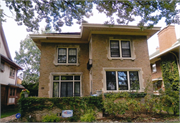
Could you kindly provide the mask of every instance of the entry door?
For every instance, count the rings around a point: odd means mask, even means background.
[[[61,97],[72,97],[73,95],[73,82],[61,82]]]

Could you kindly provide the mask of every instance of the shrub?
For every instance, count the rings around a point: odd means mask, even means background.
[[[88,112],[86,113],[82,116],[80,118],[81,121],[84,122],[92,122],[96,120],[95,114],[97,114],[93,111],[95,110],[90,109],[86,111]]]
[[[46,115],[42,117],[42,122],[59,122],[60,120],[61,119],[57,116],[55,115],[57,114],[53,114],[49,115]]]
[[[126,102],[128,101],[124,100],[123,100],[116,102],[115,103],[115,99],[111,98],[107,98],[106,100],[105,98],[104,105],[105,113],[106,111],[109,115],[110,114],[114,116],[118,114],[124,114],[127,109],[128,111],[128,106]]]

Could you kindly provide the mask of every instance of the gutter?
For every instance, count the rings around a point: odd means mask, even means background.
[[[176,45],[158,54],[150,58],[150,60],[151,60],[164,54],[171,51],[171,50],[175,48],[180,47],[180,43]]]

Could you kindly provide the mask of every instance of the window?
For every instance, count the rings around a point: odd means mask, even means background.
[[[138,71],[106,71],[106,89],[109,90],[139,90],[140,88],[139,75]]]
[[[61,76],[57,75],[59,76],[53,76],[53,95],[51,96],[56,97],[67,97],[80,96],[80,78],[82,78],[78,75],[71,75],[73,76],[65,75],[59,75]]]
[[[11,67],[10,70],[10,77],[13,77],[14,79],[15,73],[15,69]]]
[[[4,64],[5,63],[1,62],[0,67],[1,72],[4,72]]]
[[[127,40],[110,40],[110,57],[113,58],[126,58],[131,57],[131,42]]]
[[[153,74],[155,72],[157,72],[156,65],[157,64],[152,64],[152,70]]]
[[[77,63],[77,48],[58,48],[58,61],[56,62],[61,63]]]

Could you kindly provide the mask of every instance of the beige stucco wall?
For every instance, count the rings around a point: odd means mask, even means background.
[[[93,63],[91,70],[91,72],[89,71],[87,69],[87,63],[89,59],[89,44],[72,44],[74,45],[78,45],[80,49],[78,56],[79,65],[71,65],[67,66],[57,65],[54,64],[55,55],[57,51],[57,46],[61,44],[57,44],[43,43],[41,46],[41,53],[40,70],[39,97],[51,97],[51,90],[49,89],[52,89],[51,82],[52,78],[51,77],[51,73],[61,72],[82,72],[82,96],[86,96],[90,94],[91,91],[90,86],[91,88],[90,76],[91,78],[92,76],[92,93],[95,93],[97,89],[98,90],[102,89],[103,91],[103,83],[105,83],[104,75],[102,74],[105,74],[104,69],[105,68],[114,68],[118,69],[119,68],[138,69],[140,70],[142,86],[144,90],[147,81],[151,80],[151,74],[149,58],[148,54],[147,39],[145,36],[125,36],[105,35],[92,35],[91,40],[92,38],[92,43],[91,47]],[[134,54],[134,58],[132,59],[123,59],[125,60],[117,59],[111,59],[113,60],[108,59],[109,40],[109,36],[110,37],[114,39],[128,39],[132,40],[133,50]],[[71,44],[62,44],[65,45],[73,45]],[[90,73],[93,75],[91,76],[90,74]]]
[[[0,70],[0,84],[6,84],[4,85],[11,84],[15,84],[16,80],[16,72],[18,71],[15,71],[15,75],[14,78],[10,78],[10,64],[9,66],[6,62],[4,65],[4,70],[2,73]]]
[[[0,38],[0,54],[1,54],[7,57],[7,53],[6,53],[4,45],[2,39],[1,35]]]

